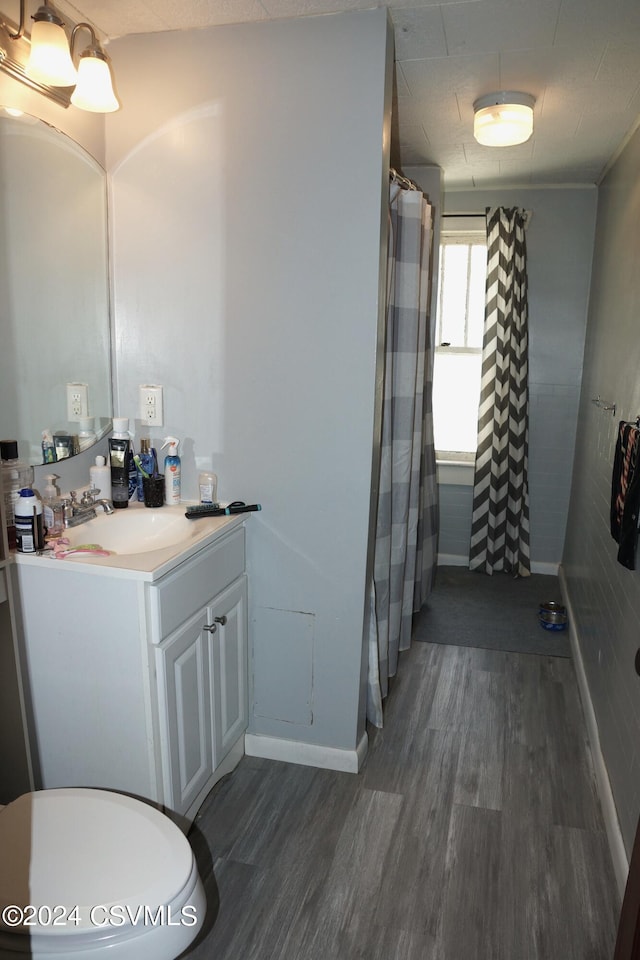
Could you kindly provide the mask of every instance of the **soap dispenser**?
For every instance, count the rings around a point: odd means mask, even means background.
[[[165,503],[171,505],[180,503],[181,493],[181,462],[178,452],[179,440],[174,437],[167,437],[163,442],[162,449],[169,445],[169,453],[165,456],[164,465]]]
[[[56,475],[46,475],[47,484],[44,488],[43,497],[43,520],[47,538],[53,538],[62,535],[64,528],[63,509],[56,485],[55,486]]]

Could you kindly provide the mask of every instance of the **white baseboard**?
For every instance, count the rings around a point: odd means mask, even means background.
[[[606,765],[601,749],[597,721],[588,685],[567,584],[562,566],[559,573],[563,597],[569,617],[569,629],[572,652],[594,765],[598,792],[602,808],[609,847],[621,901],[624,895],[629,866]]]
[[[298,741],[292,741],[279,738],[250,734],[245,734],[245,751],[247,755],[351,773],[358,773],[365,759],[368,748],[368,738],[365,731],[355,750],[348,750]]]
[[[445,554],[438,553],[437,558],[437,566],[468,566],[469,560],[468,556]]]
[[[437,566],[468,566],[469,560],[468,556],[461,555],[441,554],[439,553],[437,557]],[[558,576],[559,567],[559,563],[552,563],[531,561],[531,573]]]
[[[540,562],[532,561],[531,564],[531,573],[553,576],[558,576],[560,565],[559,563]]]

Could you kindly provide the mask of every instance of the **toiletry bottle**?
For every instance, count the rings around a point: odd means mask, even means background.
[[[98,492],[101,498],[106,499],[111,499],[112,489],[110,468],[107,464],[104,456],[98,455],[95,459],[95,464],[91,466],[89,471],[90,477],[90,485],[91,489]]]
[[[47,483],[43,492],[42,510],[43,514],[43,523],[45,530],[45,537],[52,538],[62,535],[64,529],[63,510],[62,504],[55,483],[56,475],[49,475],[46,477]]]
[[[52,432],[48,429],[42,432],[42,463],[52,463],[56,462],[56,455]]]
[[[56,460],[59,461],[70,457],[74,455],[74,440],[73,435],[56,431],[53,436],[55,446]]]
[[[166,437],[161,449],[169,445],[169,452],[166,456],[164,462],[165,504],[180,504],[181,488],[181,462],[178,452],[179,440],[173,437]]]
[[[111,484],[111,498],[114,508],[127,508],[129,500],[129,479],[130,445],[128,426],[128,418],[113,418],[114,433],[109,440],[109,460]]]
[[[139,502],[144,502],[143,479],[143,470],[149,477],[153,477],[157,470],[154,451],[152,450],[150,437],[141,437],[140,442],[139,460],[142,470],[138,470],[137,475],[137,498]]]
[[[199,474],[199,486],[200,502],[203,504],[217,505],[217,489],[218,479],[214,472],[204,471]]]
[[[128,498],[130,503],[138,500],[138,471],[135,463],[133,441],[130,434],[129,452],[128,457]]]
[[[81,452],[91,447],[96,441],[96,435],[94,427],[95,423],[95,417],[85,417],[79,419],[78,442],[79,451]]]
[[[35,553],[42,550],[44,544],[42,503],[31,488],[25,488],[20,491],[14,508],[16,532],[17,550],[23,553]]]
[[[3,490],[6,522],[9,548],[13,550],[16,546],[16,533],[14,517],[14,507],[19,495],[19,491],[23,488],[30,488],[33,482],[33,468],[18,457],[18,444],[16,440],[2,440],[0,444],[0,454],[2,473],[2,486]]]

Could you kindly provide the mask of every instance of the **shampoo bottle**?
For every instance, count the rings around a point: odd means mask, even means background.
[[[162,445],[162,449],[169,445],[169,453],[165,456],[164,466],[165,503],[171,505],[180,503],[181,491],[181,462],[178,452],[179,440],[173,437],[167,437]]]
[[[42,550],[44,544],[42,504],[31,488],[23,488],[20,492],[14,508],[17,546],[19,552],[32,554]]]
[[[113,418],[114,433],[109,440],[109,458],[111,489],[111,497],[114,508],[127,508],[129,500],[129,480],[130,446],[128,427],[129,422],[127,418]]]

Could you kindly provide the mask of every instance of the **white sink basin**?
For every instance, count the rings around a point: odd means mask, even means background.
[[[120,509],[109,515],[99,512],[97,517],[78,526],[66,529],[63,534],[69,541],[68,549],[85,544],[95,544],[118,555],[139,554],[184,544],[185,546],[202,535],[202,528],[199,520],[188,520],[185,516],[185,506],[151,508],[130,506],[125,509]]]

